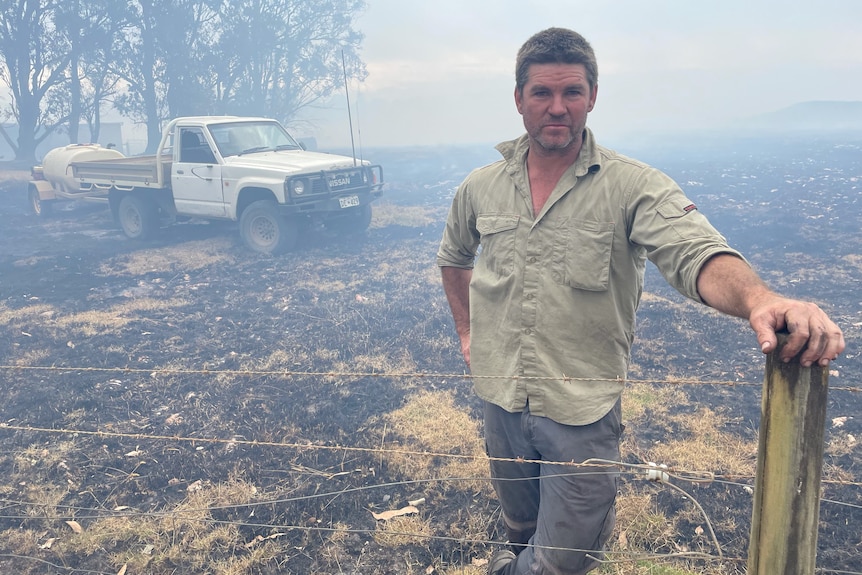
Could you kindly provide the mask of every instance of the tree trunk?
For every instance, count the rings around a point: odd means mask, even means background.
[[[81,85],[78,66],[79,60],[76,49],[73,47],[70,57],[70,114],[68,131],[70,143],[80,143],[79,134],[79,127],[82,114],[81,89]],[[95,141],[91,135],[90,140]]]
[[[15,159],[19,161],[35,162],[35,154],[36,142],[35,133],[38,121],[38,103],[34,101],[29,95],[18,102],[19,109],[18,126],[18,139]]]

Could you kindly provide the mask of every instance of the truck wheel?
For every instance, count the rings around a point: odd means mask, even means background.
[[[372,209],[370,204],[366,204],[355,208],[350,208],[344,213],[340,213],[325,220],[324,224],[327,230],[336,233],[350,235],[360,234],[366,231],[371,222],[372,216]]]
[[[144,240],[152,237],[159,224],[157,206],[152,201],[133,195],[126,195],[120,200],[117,215],[118,221],[125,235],[131,239]]]
[[[53,206],[53,202],[50,200],[42,200],[38,191],[34,186],[28,189],[28,201],[31,212],[37,216],[42,217],[47,217],[51,215]]]
[[[271,200],[259,200],[248,206],[242,213],[240,220],[240,235],[248,247],[257,252],[268,254],[278,254],[293,249],[296,243],[298,235],[297,225],[292,225],[278,213],[278,206],[276,202]]]

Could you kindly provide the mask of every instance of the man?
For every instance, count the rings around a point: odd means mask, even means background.
[[[748,319],[764,354],[777,347],[776,329],[791,332],[781,357],[788,362],[799,353],[802,365],[826,365],[845,349],[842,332],[817,305],[783,298],[768,289],[738,252],[734,251],[670,178],[655,169],[599,146],[585,123],[597,97],[597,65],[592,48],[582,36],[568,29],[550,28],[531,37],[517,53],[515,101],[527,132],[523,137],[497,146],[504,159],[471,173],[456,192],[437,258],[465,361],[472,369],[476,393],[484,400],[486,447],[491,459],[583,462],[591,457],[619,461],[620,399],[630,355],[636,309],[642,292],[645,258],[652,260],[670,284],[686,296],[730,315]],[[512,575],[526,573],[580,574],[592,570],[613,529],[618,476],[604,468],[566,468],[545,464],[491,461],[491,474],[513,551],[499,551],[490,562],[489,573]]]

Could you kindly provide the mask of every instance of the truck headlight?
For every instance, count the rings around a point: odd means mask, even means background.
[[[301,196],[305,192],[306,186],[305,181],[301,179],[294,179],[296,180],[291,180],[290,185],[290,190],[294,195]]]

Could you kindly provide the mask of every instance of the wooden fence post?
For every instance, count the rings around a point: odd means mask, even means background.
[[[821,477],[827,400],[828,369],[815,365],[808,368],[802,367],[797,358],[788,363],[782,362],[778,354],[786,342],[786,334],[780,334],[778,348],[767,356],[759,437],[759,445],[748,561],[748,575],[809,575],[815,573]]]

